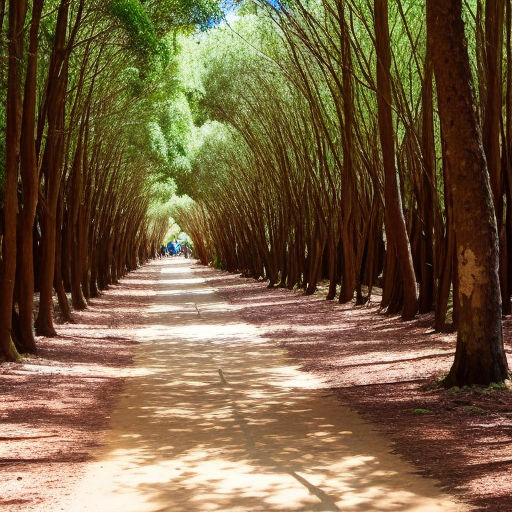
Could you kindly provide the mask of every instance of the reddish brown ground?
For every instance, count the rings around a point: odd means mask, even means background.
[[[284,289],[268,289],[265,283],[213,271],[203,271],[209,278],[209,284],[218,288],[223,296],[239,307],[244,320],[264,327],[268,337],[282,344],[305,371],[321,376],[337,393],[341,401],[360,413],[393,441],[396,452],[415,464],[420,473],[438,478],[446,491],[456,494],[481,511],[512,512],[512,390],[478,390],[446,391],[436,386],[436,380],[448,372],[453,358],[455,336],[432,333],[432,317],[424,315],[411,322],[403,322],[398,318],[379,314],[377,304],[362,307],[344,306]],[[512,319],[505,320],[505,335],[509,364],[512,368]],[[425,410],[425,414],[419,414],[418,408]]]
[[[131,326],[138,324],[144,301],[154,287],[155,271],[150,267],[135,272],[92,302],[89,310],[75,313],[76,324],[58,325],[59,337],[52,339],[40,338],[36,341],[39,348],[38,356],[29,358],[20,363],[1,363],[0,371],[0,509],[12,512],[20,512],[34,509],[54,512],[53,504],[66,494],[79,477],[93,447],[97,446],[102,433],[107,427],[111,408],[123,381],[123,374],[131,363],[132,350],[136,342],[131,333]]]
[[[453,356],[454,339],[452,335],[431,334],[431,318],[425,316],[408,323],[378,314],[377,305],[354,308],[280,289],[270,290],[262,283],[199,267],[197,271],[239,308],[244,320],[263,327],[270,338],[282,344],[305,370],[322,376],[344,402],[367,418],[394,441],[396,451],[415,464],[420,472],[438,478],[446,490],[460,495],[480,511],[512,512],[512,393],[508,390],[447,392],[435,387],[435,379],[447,373]],[[38,340],[39,356],[17,364],[2,364],[0,371],[0,505],[13,512],[21,512],[39,504],[38,510],[53,510],[52,503],[68,492],[107,425],[110,410],[131,361],[134,340],[133,328],[140,320],[157,279],[158,265],[139,270],[95,300],[87,311],[76,314],[77,324],[59,326],[59,338]],[[506,340],[511,340],[512,320],[505,321]],[[512,365],[511,345],[507,342],[507,351]],[[427,414],[417,414],[417,409],[429,410]]]

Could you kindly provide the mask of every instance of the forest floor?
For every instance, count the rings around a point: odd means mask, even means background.
[[[444,490],[458,496],[479,511],[512,512],[512,390],[506,389],[473,388],[445,390],[436,385],[448,372],[452,363],[455,345],[455,334],[434,333],[432,315],[422,315],[412,321],[404,322],[397,316],[387,316],[379,312],[378,296],[373,304],[358,307],[325,301],[322,297],[305,296],[300,292],[281,289],[268,289],[266,283],[205,269],[210,286],[215,286],[226,299],[238,306],[243,319],[264,329],[265,335],[279,343],[303,370],[319,377],[334,392],[341,402],[357,412],[393,443],[393,450],[415,466],[419,474],[438,479]],[[504,320],[504,338],[509,365],[512,369],[512,321],[510,317]]]
[[[379,314],[376,306],[348,307],[281,289],[268,290],[266,284],[197,266],[184,259],[158,260],[136,271],[92,302],[90,309],[75,314],[77,323],[58,326],[59,338],[38,340],[39,356],[0,366],[0,508],[12,511],[104,511],[256,510],[462,511],[468,503],[476,510],[512,511],[512,393],[508,390],[474,390],[444,391],[435,386],[436,379],[448,371],[453,355],[454,336],[432,334],[428,316],[408,323]],[[505,322],[506,339],[510,341],[511,321]],[[453,502],[442,491],[457,495],[462,502]]]

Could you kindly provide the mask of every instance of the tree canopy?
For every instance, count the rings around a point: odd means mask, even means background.
[[[248,0],[240,3],[203,0],[1,0],[0,5],[0,66],[0,169],[2,225],[0,348],[5,359],[36,350],[32,324],[34,292],[39,292],[36,334],[54,336],[53,292],[57,295],[60,315],[69,321],[73,309],[86,308],[87,300],[128,271],[157,254],[172,216],[191,237],[201,262],[268,281],[270,285],[315,292],[322,281],[328,284],[327,299],[362,306],[378,294],[383,312],[411,319],[417,314],[431,314],[435,330],[458,329],[457,357],[447,384],[502,381],[508,373],[501,335],[501,313],[511,314],[512,267],[508,264],[512,237],[512,93],[511,6],[503,0],[459,0],[444,8],[436,1],[388,0]],[[473,156],[452,160],[457,147],[446,103],[455,93],[467,118],[464,148],[473,148]],[[451,71],[462,79],[447,81],[436,49],[444,44],[460,57]],[[472,162],[481,162],[472,171],[478,184],[470,195],[460,192],[465,169]],[[441,11],[458,28],[443,35],[437,17]],[[492,294],[480,294],[492,282]]]

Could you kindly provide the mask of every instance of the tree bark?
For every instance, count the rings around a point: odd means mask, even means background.
[[[411,319],[415,316],[418,310],[416,283],[410,246],[404,218],[400,191],[395,163],[395,159],[392,112],[391,79],[390,71],[391,59],[388,18],[388,0],[374,0],[377,65],[377,94],[379,131],[384,168],[385,226],[387,241],[387,250],[393,252],[398,264],[398,271],[403,287],[403,300],[402,319]]]
[[[341,36],[341,55],[343,63],[342,77],[343,89],[343,104],[344,124],[342,137],[343,149],[342,196],[342,231],[341,235],[343,251],[343,272],[339,300],[340,304],[350,302],[353,298],[357,280],[358,271],[356,261],[356,229],[357,189],[355,183],[353,132],[354,116],[354,103],[351,50],[347,24],[345,18],[343,1],[340,8],[340,17],[342,17]]]
[[[0,265],[0,349],[7,360],[16,360],[19,356],[13,343],[11,336],[13,304],[13,298],[16,270],[17,246],[17,231],[16,226],[18,202],[17,192],[18,178],[18,162],[20,143],[21,117],[20,66],[23,56],[23,27],[26,15],[27,7],[25,0],[10,0],[9,5],[9,29],[8,60],[6,110],[6,163],[5,167],[3,231],[2,249],[3,253]]]
[[[431,311],[433,307],[434,291],[434,276],[435,272],[434,265],[434,199],[437,192],[435,184],[436,177],[434,124],[433,119],[433,89],[432,85],[433,73],[431,57],[427,51],[424,68],[424,80],[422,92],[422,120],[421,143],[423,156],[422,189],[422,218],[421,249],[421,280],[419,298],[419,310],[421,314]]]
[[[487,0],[485,10],[485,70],[486,97],[484,112],[484,119],[482,131],[483,143],[487,162],[497,219],[498,231],[502,223],[502,181],[500,159],[500,116],[502,105],[502,82],[503,32],[505,0]]]
[[[37,54],[39,43],[39,26],[44,0],[34,0],[32,8],[32,15],[26,73],[21,133],[20,154],[20,164],[23,204],[20,212],[19,247],[20,251],[19,258],[20,263],[18,271],[19,283],[19,294],[18,298],[19,314],[19,341],[21,351],[35,353],[36,348],[33,330],[34,269],[33,248],[33,229],[38,197],[38,182],[39,178],[34,134],[36,121]]]
[[[496,215],[498,232],[500,236],[500,251],[504,263],[508,262],[507,251],[506,230],[502,230],[503,220],[503,169],[500,151],[500,133],[501,129],[503,89],[502,85],[503,33],[505,13],[505,0],[487,0],[485,7],[485,80],[486,90],[483,127],[482,131],[483,143],[487,161]],[[507,280],[509,276],[504,272],[500,272],[500,284],[502,295],[502,306],[504,314],[510,314],[510,300]]]
[[[65,104],[68,76],[69,56],[80,21],[83,8],[83,0],[79,2],[75,22],[72,30],[66,42],[70,0],[61,0],[59,7],[55,32],[54,46],[50,60],[46,102],[46,112],[48,123],[48,132],[43,156],[42,169],[45,187],[44,196],[44,207],[42,211],[41,267],[40,278],[40,302],[36,325],[36,333],[45,336],[55,336],[56,332],[53,323],[53,290],[55,266],[57,205],[62,176],[64,151],[65,111]]]
[[[476,110],[475,98],[462,16],[461,0],[427,0],[428,43],[433,60],[441,125],[446,145],[446,156],[450,178],[449,183],[455,199],[453,207],[457,262],[458,318],[457,340],[455,360],[449,374],[445,380],[445,385],[487,385],[493,382],[501,382],[507,378],[508,372],[502,337],[501,302],[498,268],[499,264],[498,236],[489,177]]]

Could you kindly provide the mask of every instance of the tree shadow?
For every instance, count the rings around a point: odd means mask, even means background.
[[[355,410],[393,440],[396,452],[415,465],[420,474],[438,478],[446,490],[457,494],[480,510],[509,511],[512,492],[512,393],[508,390],[464,390],[449,392],[436,386],[436,380],[447,374],[453,359],[455,335],[432,333],[432,315],[422,315],[412,322],[403,322],[398,318],[380,314],[377,305],[367,306],[341,305],[285,289],[268,289],[264,283],[204,268],[197,271],[208,279],[208,285],[218,287],[222,295],[233,303],[247,321],[264,327],[268,337],[281,344],[301,368],[322,378],[342,402]],[[509,363],[512,367],[511,347],[512,319],[505,319],[504,333]]]
[[[90,491],[92,481],[99,485],[96,497],[89,497],[89,510],[151,510],[191,511],[196,510],[243,511],[368,511],[375,510],[404,511],[431,504],[430,510],[451,510],[440,505],[439,492],[432,483],[415,477],[410,466],[391,455],[389,445],[348,409],[340,405],[335,396],[318,380],[301,371],[283,350],[259,335],[260,330],[240,320],[236,307],[225,312],[226,306],[215,293],[195,293],[205,285],[191,278],[185,286],[188,262],[174,260],[170,267],[155,262],[151,268],[160,268],[165,273],[149,310],[138,334],[140,345],[134,361],[141,374],[127,379],[112,419],[112,430],[77,499]]]

